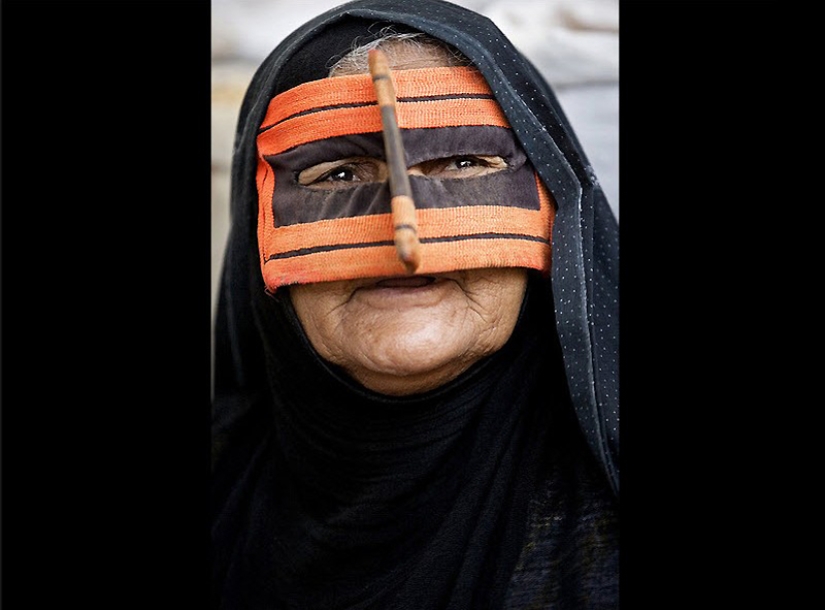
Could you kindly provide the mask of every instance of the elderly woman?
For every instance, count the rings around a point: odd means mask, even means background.
[[[548,84],[488,19],[442,0],[355,0],[321,15],[293,33],[274,50],[255,74],[240,111],[232,179],[232,226],[225,256],[217,321],[214,415],[213,574],[215,607],[227,609],[279,608],[344,609],[617,608],[618,604],[618,227],[590,166]]]

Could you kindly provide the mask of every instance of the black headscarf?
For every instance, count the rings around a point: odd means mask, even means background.
[[[411,608],[613,608],[618,606],[618,225],[592,170],[552,91],[537,71],[487,18],[442,0],[356,0],[324,13],[289,35],[265,60],[255,74],[240,111],[232,170],[231,227],[223,267],[215,332],[213,587],[216,608]],[[331,60],[376,36],[388,24],[396,31],[422,31],[453,45],[471,60],[487,80],[533,166],[556,201],[551,278],[532,273],[515,333],[503,348],[442,388],[412,397],[390,398],[365,389],[316,355],[300,327],[285,290],[266,295],[257,252],[256,135],[271,98],[303,82],[326,77]]]

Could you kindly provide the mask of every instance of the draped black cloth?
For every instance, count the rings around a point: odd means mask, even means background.
[[[231,227],[224,262],[215,331],[215,395],[213,409],[213,607],[225,609],[342,609],[618,608],[619,385],[618,380],[618,226],[590,165],[547,82],[488,19],[442,0],[356,0],[320,15],[290,35],[264,61],[253,78],[240,111],[232,171]],[[271,97],[298,84],[326,76],[330,60],[348,51],[354,39],[364,43],[392,23],[396,31],[422,31],[452,44],[470,58],[489,82],[520,143],[557,204],[550,279],[532,272],[516,330],[505,346],[447,385],[427,393],[397,399],[368,391],[316,355],[299,325],[286,291],[265,294],[257,250],[256,134]]]

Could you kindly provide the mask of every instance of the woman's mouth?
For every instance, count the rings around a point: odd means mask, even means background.
[[[380,280],[375,285],[376,288],[419,288],[434,283],[437,279],[432,276],[400,276],[398,277],[393,277]]]
[[[362,286],[353,293],[352,297],[354,301],[372,308],[390,310],[396,314],[409,308],[431,307],[435,306],[451,296],[453,283],[443,276],[427,275],[403,276],[399,275],[378,279],[372,283]]]

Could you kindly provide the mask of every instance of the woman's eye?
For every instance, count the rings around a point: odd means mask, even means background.
[[[319,163],[298,173],[298,183],[309,188],[326,189],[347,188],[352,186],[356,183],[381,181],[386,179],[387,170],[382,160],[361,157],[344,159],[337,161]]]
[[[448,165],[448,169],[461,170],[471,168],[480,165],[487,166],[487,164],[476,157],[455,157]]]
[[[344,182],[349,182],[357,180],[357,178],[352,168],[346,167],[340,167],[325,174],[316,180],[316,182],[322,182],[326,181],[335,182],[339,181]]]
[[[492,155],[457,155],[457,156],[435,159],[423,162],[409,169],[412,175],[421,175],[434,178],[465,178],[479,176],[505,169],[509,166],[503,157]]]

